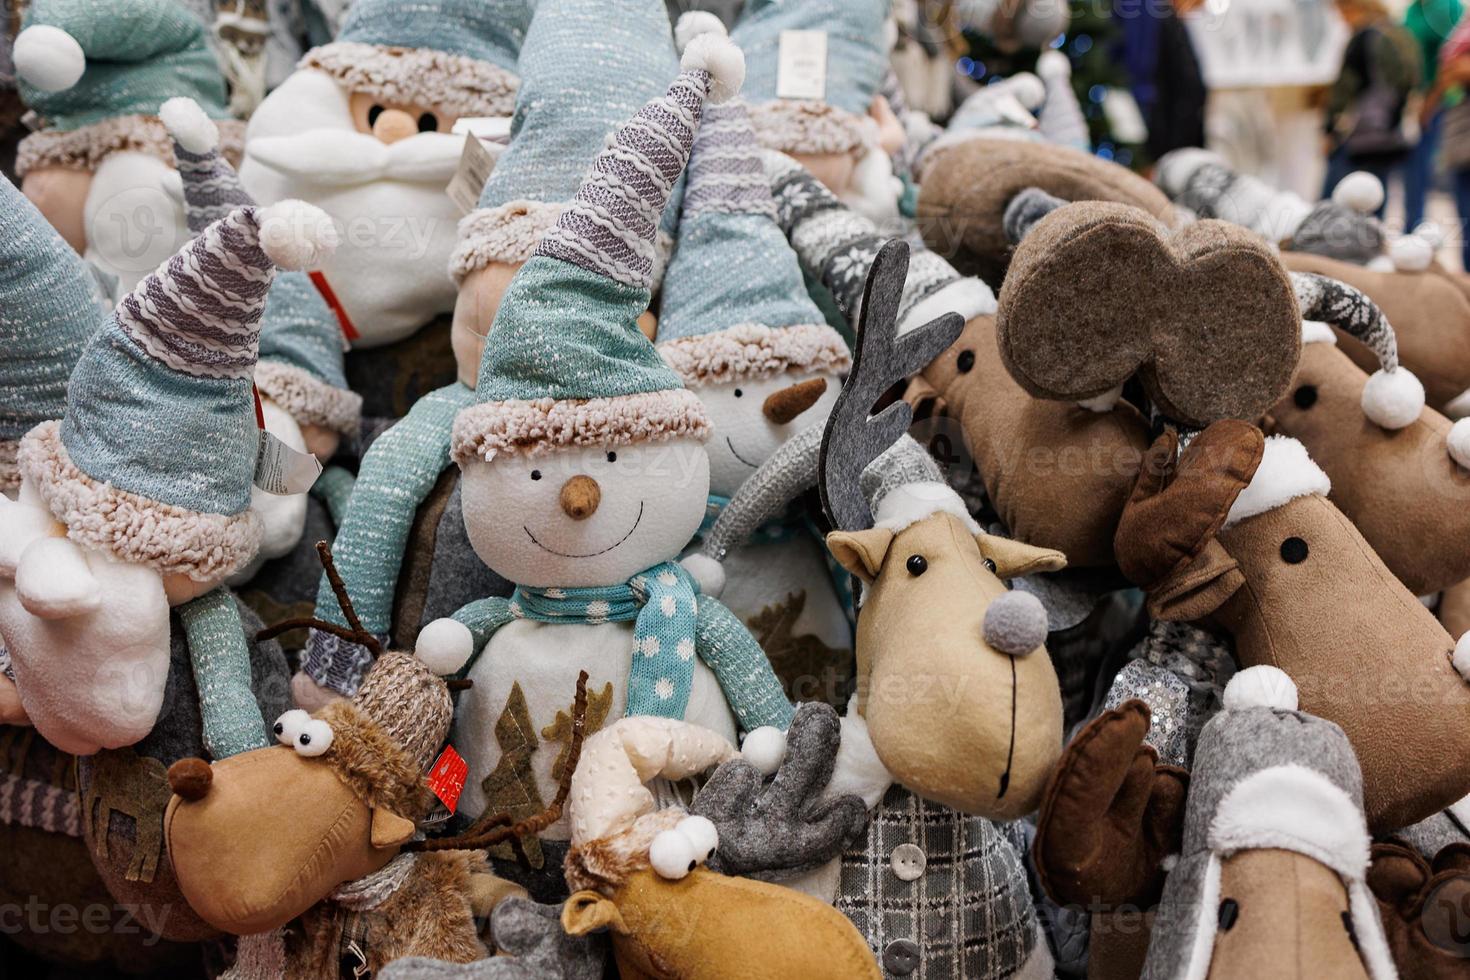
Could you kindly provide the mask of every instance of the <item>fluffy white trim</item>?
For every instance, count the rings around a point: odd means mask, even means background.
[[[675,40],[678,51],[682,53],[693,39],[704,34],[714,34],[727,37],[728,33],[724,24],[717,15],[707,11],[692,10],[684,13],[679,17],[675,27]]]
[[[1466,391],[1457,396],[1444,406],[1444,413],[1448,418],[1455,419],[1470,417],[1470,388]]]
[[[1291,677],[1278,667],[1264,664],[1238,671],[1228,683],[1223,693],[1222,701],[1225,709],[1234,710],[1255,707],[1264,707],[1282,711],[1295,711],[1299,708],[1298,691]]]
[[[1305,320],[1302,323],[1302,338],[1303,344],[1322,343],[1337,344],[1336,332],[1327,324],[1321,321]]]
[[[1277,435],[1265,439],[1263,458],[1250,483],[1240,494],[1231,508],[1224,526],[1229,527],[1249,518],[1283,505],[1296,498],[1313,494],[1328,496],[1331,486],[1329,478],[1311,459],[1303,445],[1297,439]]]
[[[1447,438],[1447,448],[1452,458],[1460,467],[1470,470],[1470,418],[1462,418],[1454,423]]]
[[[906,313],[898,328],[898,334],[901,336],[948,312],[957,312],[967,321],[977,315],[993,313],[997,310],[997,300],[991,288],[983,281],[974,277],[962,277],[954,280],[918,302]]]
[[[701,400],[692,392],[682,388],[609,397],[560,401],[552,398],[478,403],[461,411],[454,422],[452,438],[453,457],[461,466],[476,458],[491,461],[498,453],[540,455],[562,448],[591,446],[612,447],[679,438],[708,439],[711,423]]]
[[[1370,840],[1362,810],[1348,794],[1320,771],[1293,763],[1259,770],[1237,783],[1219,803],[1208,831],[1209,849],[1223,855],[1253,849],[1278,848],[1302,854],[1327,866],[1348,880],[1362,880],[1368,867]]]
[[[1466,632],[1459,640],[1455,649],[1452,654],[1452,663],[1456,670],[1465,680],[1470,681],[1470,632]]]
[[[282,269],[299,271],[316,267],[334,252],[339,242],[339,237],[331,218],[319,208],[299,200],[287,199],[261,209],[258,213],[259,236],[262,249],[275,265]]]
[[[1355,171],[1346,176],[1337,184],[1332,193],[1332,202],[1365,214],[1374,212],[1384,203],[1385,193],[1382,182],[1372,174],[1364,171]]]
[[[827,103],[815,100],[778,99],[774,101],[751,105],[747,108],[758,140],[763,147],[787,153],[823,154],[832,153],[855,153],[865,145],[865,131],[860,117]]]
[[[445,676],[455,673],[463,667],[473,653],[473,636],[469,628],[454,619],[442,618],[431,621],[419,632],[415,645],[415,656],[437,675]]]
[[[1404,428],[1417,420],[1425,407],[1425,391],[1421,382],[1406,368],[1401,366],[1390,372],[1378,370],[1368,378],[1361,396],[1361,404],[1364,412],[1371,421],[1386,429],[1395,430]]]
[[[22,31],[14,40],[12,57],[17,74],[29,84],[45,92],[58,92],[70,89],[81,79],[86,67],[86,57],[80,43],[66,31],[52,25],[35,25]]]
[[[681,69],[686,71],[703,69],[711,75],[711,82],[708,100],[713,104],[720,104],[728,101],[738,94],[745,78],[745,62],[743,52],[723,33],[702,33],[691,38],[684,50],[680,60]]]
[[[1210,853],[1198,901],[1195,924],[1189,958],[1182,980],[1207,980],[1218,923],[1218,909],[1220,885],[1220,857]]]
[[[17,456],[19,448],[19,440],[0,439],[0,495],[12,494],[19,489],[21,481],[20,473],[17,463]]]
[[[173,97],[164,102],[159,111],[159,116],[168,132],[186,151],[196,154],[204,154],[214,149],[219,143],[219,129],[197,102],[187,97]]]
[[[293,364],[262,359],[257,365],[254,374],[255,383],[262,396],[268,398],[283,409],[300,425],[312,424],[326,428],[345,436],[352,436],[360,427],[362,397],[348,389],[335,387]]]
[[[1098,414],[1104,414],[1112,411],[1123,397],[1123,386],[1119,385],[1112,389],[1092,398],[1079,400],[1077,403],[1079,407]]]
[[[352,92],[363,92],[390,103],[427,106],[458,116],[504,116],[512,113],[519,80],[513,73],[492,63],[428,48],[402,48],[352,42],[334,42],[309,51],[297,66],[324,71]]]
[[[510,264],[521,263],[529,259],[542,238],[554,226],[566,207],[566,203],[529,200],[516,200],[491,208],[476,210],[461,220],[458,226],[459,240],[450,258],[450,275],[458,283],[470,274],[495,262]]]
[[[851,368],[851,356],[845,342],[835,330],[826,324],[802,324],[776,328],[750,323],[736,325],[723,330],[680,338],[660,344],[658,350],[665,361],[691,387],[773,377],[789,370],[842,374]]]
[[[888,492],[880,501],[875,516],[875,527],[887,529],[897,534],[913,524],[937,513],[947,513],[959,518],[974,535],[981,530],[956,492],[946,483],[925,481],[903,485]]]
[[[45,166],[93,172],[111,155],[123,152],[138,152],[154,157],[171,167],[175,165],[172,139],[164,125],[156,116],[126,115],[107,119],[92,125],[69,131],[45,130],[32,133],[22,140],[17,153],[16,174],[22,177],[32,169]],[[218,120],[216,124],[220,132],[220,151],[232,165],[238,165],[243,153],[245,122],[238,120]]]
[[[1037,60],[1035,70],[1037,75],[1045,81],[1061,80],[1070,78],[1072,74],[1072,67],[1070,59],[1063,53],[1054,49],[1050,49],[1043,52]]]
[[[841,737],[831,778],[822,793],[822,800],[829,800],[848,795],[856,795],[863,799],[867,809],[871,810],[878,805],[895,779],[882,762],[871,739],[864,716],[859,712],[859,697],[855,693],[849,700],[846,714],[840,719]]]

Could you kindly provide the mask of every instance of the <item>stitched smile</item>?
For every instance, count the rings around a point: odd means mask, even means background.
[[[758,464],[753,463],[743,458],[735,448],[731,440],[727,435],[726,439],[727,445],[735,458],[744,464],[754,469],[758,468]]]
[[[599,551],[587,554],[572,554],[560,552],[547,547],[537,540],[535,536],[528,527],[522,526],[528,536],[538,547],[549,553],[563,557],[578,559],[596,557],[615,549],[627,540],[640,524],[644,509],[644,504],[641,500],[638,514],[632,527],[615,543]]]

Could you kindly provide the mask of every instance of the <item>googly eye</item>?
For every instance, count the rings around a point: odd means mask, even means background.
[[[311,720],[309,714],[303,709],[293,709],[282,714],[276,721],[273,727],[273,731],[278,741],[283,745],[294,746],[299,735],[304,731],[306,726]]]
[[[679,880],[685,877],[698,866],[699,860],[695,842],[689,837],[675,829],[662,831],[654,839],[649,850],[650,862],[657,875],[669,880]]]
[[[312,719],[305,726],[303,730],[299,733],[293,746],[298,755],[305,757],[314,757],[322,755],[330,748],[334,737],[332,728],[326,721],[319,719]]]
[[[696,815],[686,817],[676,825],[675,830],[689,839],[694,846],[697,860],[702,864],[708,861],[718,847],[718,830],[708,818]]]

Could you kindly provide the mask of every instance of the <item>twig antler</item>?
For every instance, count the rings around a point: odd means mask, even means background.
[[[558,821],[562,816],[571,788],[572,777],[577,767],[586,733],[588,672],[581,671],[577,681],[572,720],[572,730],[566,762],[553,800],[542,812],[515,823],[507,813],[484,816],[461,834],[454,837],[410,842],[404,850],[433,851],[457,849],[489,849],[509,840],[519,859],[525,860],[520,839],[539,833]]]
[[[259,631],[256,635],[257,640],[268,640],[295,629],[314,628],[362,645],[370,651],[375,658],[382,653],[382,645],[376,637],[364,628],[356,613],[344,583],[334,564],[330,547],[325,540],[316,542],[316,547],[330,586],[351,629],[313,617],[296,617],[284,620]]]
[[[820,494],[825,513],[835,528],[851,531],[870,528],[874,519],[868,502],[860,487],[860,476],[866,467],[901,437],[912,422],[912,407],[899,400],[873,417],[868,413],[891,386],[926,367],[957,339],[966,321],[957,313],[947,313],[903,335],[897,332],[898,314],[909,263],[909,245],[893,239],[880,248],[866,280],[851,372],[836,402],[822,439]]]

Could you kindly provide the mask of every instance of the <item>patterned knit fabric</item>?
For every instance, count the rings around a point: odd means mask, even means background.
[[[24,27],[46,25],[59,28],[77,40],[86,56],[87,68],[77,84],[61,92],[46,92],[20,79],[22,101],[44,119],[46,129],[69,131],[125,115],[155,116],[164,100],[176,96],[191,96],[215,119],[228,119],[225,81],[207,44],[205,25],[174,0],[32,0],[25,14]]]
[[[12,491],[20,484],[16,460],[19,439],[38,422],[63,416],[68,379],[87,342],[109,316],[99,297],[96,282],[83,261],[9,180],[0,180],[0,352],[0,492]]]
[[[1384,372],[1392,372],[1399,367],[1396,333],[1381,309],[1367,296],[1348,284],[1318,274],[1291,272],[1291,278],[1303,319],[1328,323],[1355,338],[1373,352]]]
[[[453,712],[453,705],[446,687],[423,663],[410,654],[389,651],[382,654],[367,675],[353,700],[353,704],[371,719],[416,762],[421,772],[429,769],[448,736]]]
[[[29,727],[0,726],[0,825],[23,826],[76,837],[81,835],[79,808],[74,772],[75,758],[56,749]]]
[[[244,628],[234,596],[227,589],[218,588],[177,608],[186,632],[194,679],[198,689],[203,726],[203,744],[213,759],[221,759],[270,744],[266,736],[266,723],[252,690],[250,655],[243,632]]]
[[[1193,212],[1201,218],[1213,218],[1240,224],[1276,242],[1291,238],[1311,210],[1311,206],[1294,194],[1279,191],[1255,177],[1237,173],[1215,154],[1198,149],[1182,149],[1171,152],[1160,159],[1155,171],[1155,182],[1176,204]]]
[[[174,158],[183,183],[188,229],[197,236],[215,222],[227,217],[237,207],[255,205],[255,201],[244,189],[235,170],[224,158],[217,145],[203,152],[196,153],[187,149],[175,139],[173,145]]]

